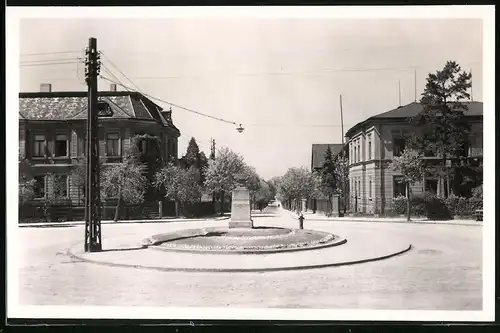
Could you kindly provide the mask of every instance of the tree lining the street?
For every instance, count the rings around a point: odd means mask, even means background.
[[[286,202],[289,207],[292,205],[292,201],[295,201],[298,209],[300,200],[310,198],[318,195],[318,188],[320,183],[320,179],[310,171],[304,167],[299,168],[289,168],[285,174],[280,179],[278,187],[278,194],[280,198],[280,201]]]
[[[155,174],[154,186],[161,188],[164,192],[165,198],[175,202],[175,212],[176,216],[180,216],[180,212],[185,213],[185,204],[200,202],[202,193],[202,188],[197,179],[198,171],[196,167],[192,166],[186,169],[179,165],[170,162],[161,169]]]
[[[412,200],[411,186],[415,185],[416,182],[422,181],[424,173],[424,167],[423,162],[419,153],[413,150],[405,149],[401,155],[394,157],[389,166],[393,170],[401,174],[400,182],[405,184],[406,188],[407,198],[407,221],[411,221],[411,198]]]
[[[117,204],[115,208],[114,221],[116,222],[119,218],[121,208],[124,202],[130,204],[139,204],[144,202],[146,193],[148,186],[148,180],[146,174],[146,167],[143,163],[139,163],[132,153],[124,157],[122,162],[113,164],[103,169],[101,175],[101,197],[104,199],[117,199]]]
[[[459,64],[454,61],[448,61],[442,69],[428,75],[426,85],[420,100],[423,110],[410,120],[413,127],[413,134],[406,140],[409,148],[415,150],[424,156],[436,156],[441,157],[441,167],[438,175],[447,179],[447,187],[445,192],[448,196],[450,191],[449,170],[446,164],[449,158],[466,157],[468,139],[471,127],[465,116],[468,108],[465,102],[471,100],[468,91],[471,86],[471,73],[462,70]]]
[[[245,170],[245,164],[242,156],[232,151],[228,147],[223,147],[218,150],[217,157],[213,160],[209,160],[208,166],[206,169],[205,189],[210,193],[214,192],[218,194],[221,202],[221,210],[220,214],[223,215],[224,211],[224,207],[225,195],[235,189],[239,185],[238,175],[242,175]]]

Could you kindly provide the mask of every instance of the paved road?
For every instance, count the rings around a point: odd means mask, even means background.
[[[382,230],[387,231],[389,243],[392,237],[404,238],[415,247],[405,255],[382,261],[358,265],[301,271],[258,273],[184,273],[162,272],[129,268],[115,268],[74,261],[65,255],[66,248],[83,239],[84,231],[82,226],[53,228],[19,228],[22,247],[19,273],[20,303],[26,305],[101,305],[124,306],[183,306],[309,308],[400,309],[439,310],[480,310],[482,305],[482,227],[354,222],[306,221],[305,228],[322,229],[325,225],[334,223],[339,229],[348,231],[354,235],[356,231]],[[137,234],[138,238],[176,228],[187,228],[205,225],[225,225],[227,221],[205,223],[195,222],[160,224],[133,224],[105,225],[103,233],[121,236]],[[271,207],[264,212],[277,213],[277,217],[258,217],[254,219],[256,225],[296,226],[297,222],[285,211]]]

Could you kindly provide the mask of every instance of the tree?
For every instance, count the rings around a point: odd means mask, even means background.
[[[19,199],[19,205],[22,205],[31,200],[35,195],[35,190],[36,180],[32,178],[31,169],[31,165],[29,161],[22,155],[19,159],[19,191],[18,195]]]
[[[332,202],[332,196],[338,193],[338,188],[339,184],[337,176],[336,164],[330,147],[329,145],[326,151],[325,150],[324,162],[322,167],[319,172],[320,182],[319,188],[322,194],[323,194],[327,197],[331,207],[333,207]]]
[[[125,155],[126,159],[130,161],[134,160],[136,164],[140,164],[144,165],[143,172],[147,180],[146,185],[145,196],[151,198],[156,198],[163,195],[161,193],[157,193],[155,188],[152,186],[155,175],[159,169],[163,166],[164,162],[161,149],[161,141],[158,136],[149,134],[135,134],[131,139],[131,145]]]
[[[179,216],[179,210],[185,211],[185,204],[188,203],[198,202],[200,200],[202,192],[199,184],[196,179],[197,169],[193,166],[186,170],[178,165],[174,165],[173,163],[169,163],[164,167],[158,171],[155,177],[154,185],[163,189],[166,198],[175,201],[176,207],[176,216]]]
[[[467,106],[463,101],[471,99],[468,90],[471,86],[471,74],[461,70],[460,66],[455,61],[448,61],[442,70],[429,74],[425,88],[420,101],[423,107],[422,111],[410,121],[414,126],[413,134],[408,140],[408,147],[426,155],[442,156],[442,176],[446,175],[448,193],[450,185],[448,169],[446,165],[447,157],[452,156],[460,156],[465,149],[470,130],[470,126],[465,118]]]
[[[189,142],[186,153],[184,157],[185,162],[188,168],[192,166],[193,166],[199,169],[200,167],[200,151],[198,146],[194,137],[192,137]]]
[[[72,164],[72,168],[70,173],[71,183],[77,189],[78,193],[78,197],[85,196],[86,182],[86,176],[87,168],[86,159],[85,155],[81,155],[77,160],[76,163]],[[99,160],[99,169],[101,172],[106,158],[102,157]],[[102,176],[102,171],[101,173]]]
[[[148,180],[145,174],[146,166],[141,163],[138,163],[137,160],[130,156],[126,156],[121,163],[113,164],[104,168],[101,172],[101,196],[104,198],[117,198],[118,200],[115,212],[114,221],[118,221],[122,201],[132,204],[142,203],[144,200],[145,194],[148,184]]]
[[[198,146],[194,137],[192,137],[189,142],[186,153],[180,160],[180,164],[184,169],[188,169],[194,166],[198,171],[196,176],[198,181],[200,185],[203,185],[205,178],[205,170],[208,165],[208,160],[205,154],[199,150],[199,146]]]
[[[243,160],[243,157],[227,148],[224,147],[219,150],[217,158],[214,160],[210,160],[207,169],[206,167],[205,182],[205,186],[208,191],[219,193],[221,198],[221,215],[223,215],[224,207],[224,194],[230,192],[238,186],[237,174],[238,176],[244,172],[245,164]]]
[[[422,180],[424,173],[424,169],[421,157],[418,153],[409,149],[405,149],[401,156],[394,157],[390,164],[390,168],[397,172],[402,173],[401,182],[406,185],[407,199],[407,220],[410,221],[411,217],[411,186],[417,182]]]
[[[343,199],[343,208],[344,214],[346,213],[347,205],[348,191],[349,189],[348,185],[349,169],[349,165],[348,158],[342,154],[338,154],[335,159],[335,171],[337,182],[337,190],[338,194],[340,194]]]
[[[318,178],[306,168],[303,167],[299,168],[290,168],[282,178],[279,184],[278,190],[279,196],[288,201],[288,204],[291,205],[292,200],[296,200],[297,204],[302,199],[309,198],[317,193],[318,185]]]
[[[244,186],[249,190],[252,206],[254,206],[256,201],[256,196],[261,187],[260,177],[259,176],[254,168],[245,164],[243,168],[242,174],[245,178],[244,182]]]

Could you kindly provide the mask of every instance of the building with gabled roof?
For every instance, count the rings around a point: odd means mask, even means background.
[[[349,175],[350,211],[368,214],[386,214],[392,211],[392,198],[401,195],[406,196],[406,188],[399,181],[400,174],[390,169],[389,165],[394,156],[399,156],[405,148],[405,138],[411,134],[412,128],[409,120],[423,110],[423,105],[415,102],[371,117],[355,125],[346,132],[346,136],[349,153]],[[471,126],[471,131],[466,152],[467,158],[482,162],[483,150],[483,102],[466,102],[467,108],[465,115]],[[411,188],[412,194],[417,194],[425,192],[434,192],[439,195],[446,194],[449,187],[445,178],[435,176],[436,172],[431,172]],[[435,168],[442,161],[440,157],[424,157],[431,168]]]
[[[48,91],[19,93],[19,154],[27,159],[32,166],[32,175],[37,181],[37,196],[41,198],[55,196],[52,175],[63,178],[67,185],[62,195],[81,204],[83,194],[71,183],[71,170],[81,156],[85,155],[85,146],[88,105],[87,92],[52,92],[49,85]],[[110,91],[98,92],[99,105],[110,109],[114,114],[110,117],[99,118],[99,129],[98,136],[100,157],[104,163],[119,163],[131,144],[131,139],[134,135],[147,134],[159,137],[161,144],[161,154],[164,159],[177,159],[179,130],[172,121],[171,110],[164,110],[148,98],[137,92],[116,91],[116,86],[112,85]]]
[[[341,152],[343,147],[342,144],[312,144],[311,167],[311,171],[314,171],[322,168],[323,166],[326,150],[327,152],[328,147],[330,147],[333,156],[335,156]]]

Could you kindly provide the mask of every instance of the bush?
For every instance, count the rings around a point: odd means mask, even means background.
[[[452,215],[463,216],[470,216],[474,215],[476,210],[482,209],[482,201],[483,203],[482,197],[475,197],[467,198],[454,196],[450,196],[445,200],[446,204]]]
[[[433,194],[425,193],[425,201],[426,215],[428,219],[435,220],[448,220],[452,219],[452,215],[444,199]]]
[[[472,190],[472,197],[476,199],[482,199],[483,197],[483,186],[481,183],[481,185],[477,187]]]
[[[425,196],[423,195],[416,195],[411,197],[411,211],[412,215],[419,216],[424,216],[426,215],[426,211]]]
[[[411,201],[411,216],[422,216],[426,215],[425,204],[425,200],[424,196],[412,196]],[[393,213],[398,215],[407,214],[407,198],[404,196],[399,196],[392,199],[392,207]]]
[[[392,199],[392,209],[395,214],[406,214],[407,212],[407,198],[404,196],[398,196]]]

